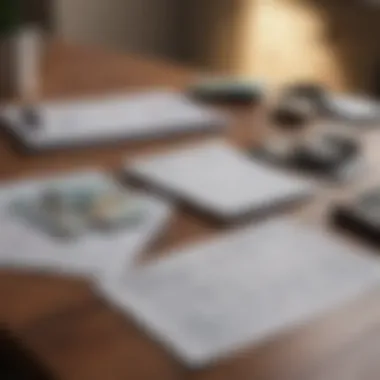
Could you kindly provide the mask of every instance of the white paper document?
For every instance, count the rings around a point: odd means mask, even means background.
[[[183,133],[200,132],[210,130],[223,130],[227,125],[227,118],[221,111],[216,111],[192,101],[182,94],[168,91],[147,91],[142,93],[107,97],[91,100],[81,100],[66,102],[55,102],[36,104],[31,108],[38,121],[36,125],[28,125],[25,121],[25,109],[18,107],[10,107],[3,110],[2,115],[6,120],[7,127],[30,148],[50,148],[64,146],[101,143],[123,139],[159,138]]]
[[[227,356],[248,345],[257,344],[281,332],[305,323],[352,300],[380,284],[380,269],[378,261],[367,252],[352,252],[351,246],[345,244],[323,231],[313,229],[291,219],[281,219],[249,227],[222,237],[176,251],[168,258],[138,269],[117,281],[104,281],[100,283],[100,290],[109,301],[133,317],[144,328],[189,366],[204,366]]]
[[[313,193],[313,187],[309,181],[301,179],[272,168],[257,160],[252,159],[223,141],[218,140],[150,157],[144,157],[133,162],[126,162],[125,167],[126,172],[138,177],[171,194],[183,199],[204,211],[226,220],[237,218],[248,213],[265,211],[274,207],[308,197]]]
[[[166,226],[171,216],[171,207],[160,199],[146,195],[141,195],[144,205],[145,215],[141,223],[135,226],[127,227],[107,232],[90,231],[77,239],[67,240],[56,238],[26,222],[12,211],[12,203],[23,197],[28,197],[32,194],[40,193],[42,189],[83,184],[97,184],[109,180],[108,176],[99,172],[83,172],[55,178],[25,181],[3,185],[0,189],[0,267],[32,271],[44,271],[67,275],[87,275],[96,277],[103,276],[115,276],[132,265],[138,254],[142,252]]]

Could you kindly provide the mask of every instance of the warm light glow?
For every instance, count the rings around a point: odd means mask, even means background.
[[[310,79],[328,83],[331,87],[338,87],[342,81],[339,75],[340,71],[334,54],[327,41],[323,40],[324,30],[324,25],[322,17],[314,8],[299,1],[289,0],[258,0],[247,2],[242,22],[240,44],[241,51],[237,64],[239,73],[248,76],[259,76],[273,86],[279,85],[296,80]]]

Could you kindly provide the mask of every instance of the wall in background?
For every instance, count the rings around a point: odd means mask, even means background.
[[[375,2],[360,0],[182,0],[188,7],[186,13],[191,14],[194,20],[185,22],[187,29],[187,44],[191,49],[189,56],[191,60],[209,68],[249,77],[260,77],[275,87],[297,80],[310,80],[320,82],[336,90],[359,92],[376,92],[380,95],[380,44],[376,36],[380,36],[380,5],[376,7]],[[197,30],[192,29],[191,25],[197,25]]]
[[[51,25],[52,21],[51,4],[50,0],[24,0],[24,20],[29,23],[42,25],[45,29],[49,29],[53,26]]]
[[[65,39],[76,43],[89,44],[109,47],[125,51],[162,55],[171,55],[173,48],[172,40],[173,30],[172,15],[173,9],[172,5],[177,0],[54,0],[55,30],[56,34]]]
[[[331,42],[324,38],[326,26],[326,22],[317,9],[305,1],[283,0],[268,0],[264,1],[257,1],[247,4],[243,23],[246,24],[245,32],[241,37],[241,50],[236,70],[247,75],[260,77],[273,86],[280,86],[293,81],[313,80],[325,83],[332,87],[338,88],[342,86],[344,79],[341,72],[338,61]]]
[[[193,64],[210,69],[225,71],[229,71],[233,65],[234,60],[237,50],[236,38],[240,29],[242,19],[240,11],[246,9],[242,5],[251,0],[180,0],[181,5],[178,10],[179,18],[178,28],[179,32],[179,38],[177,42],[181,56],[186,60]]]
[[[371,2],[356,0],[50,0],[53,5],[53,30],[64,39],[77,43],[90,44],[114,48],[123,51],[132,51],[178,59],[210,69],[254,77],[262,77],[275,86],[295,80],[309,79],[322,82],[335,89],[346,91],[376,91],[380,96],[380,44],[376,38],[380,33],[380,7],[373,6]],[[29,9],[39,9],[41,13],[49,0],[28,0],[40,6]]]
[[[241,29],[239,37],[239,51],[233,67],[236,72],[250,76],[259,76],[276,86],[296,80],[314,80],[325,84],[332,88],[343,91],[366,92],[373,90],[375,76],[380,82],[380,45],[375,37],[380,35],[380,7],[373,6],[370,2],[345,0],[246,0],[241,24],[246,26]]]

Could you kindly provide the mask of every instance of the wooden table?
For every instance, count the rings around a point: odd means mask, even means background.
[[[2,271],[0,275],[0,321],[8,326],[60,379],[75,380],[175,380],[184,379],[207,380],[288,380],[378,380],[380,376],[380,293],[376,291],[364,298],[309,325],[284,334],[258,347],[252,347],[212,368],[194,372],[188,370],[175,360],[159,345],[137,329],[131,320],[111,308],[94,294],[85,281]],[[154,85],[181,88],[195,78],[194,72],[168,64],[55,43],[49,49],[44,70],[44,83],[43,98],[69,97],[140,88]],[[206,139],[203,135],[168,141],[125,144],[113,147],[54,152],[29,157],[17,153],[6,136],[0,136],[0,179],[2,180],[73,169],[99,166],[116,170],[124,158],[164,150],[171,146],[179,146]],[[156,256],[166,249],[222,232],[221,228],[186,210],[178,210],[168,231],[150,252],[146,252],[145,259]],[[249,144],[261,135],[258,111],[248,107],[230,109],[236,116],[236,123],[226,137],[235,144]],[[294,212],[307,223],[322,223],[331,202],[342,197],[342,187],[328,187],[321,191],[321,195],[311,204]]]

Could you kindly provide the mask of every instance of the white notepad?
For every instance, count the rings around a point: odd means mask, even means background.
[[[22,117],[22,107],[8,107],[1,112],[6,121],[7,128],[20,139],[28,148],[39,149],[103,143],[125,139],[159,138],[179,134],[205,131],[210,130],[223,130],[227,125],[227,118],[223,113],[195,103],[182,94],[168,91],[147,91],[141,93],[108,97],[91,100],[81,100],[66,102],[54,102],[38,104],[33,107],[42,122],[35,128],[27,126]]]
[[[171,215],[171,207],[161,200],[151,196],[141,195],[146,215],[141,223],[135,226],[123,228],[109,233],[89,232],[77,239],[65,241],[51,236],[40,229],[34,228],[12,212],[12,203],[22,198],[37,194],[43,189],[82,184],[92,184],[96,185],[110,179],[107,175],[95,171],[91,172],[84,172],[53,178],[25,181],[4,185],[0,190],[0,267],[9,267],[23,270],[38,271],[44,271],[67,275],[115,276],[130,266],[136,257],[166,226]]]
[[[334,309],[368,291],[380,284],[380,268],[377,260],[366,252],[352,252],[352,248],[322,231],[312,229],[290,219],[282,219],[244,229],[219,238],[174,252],[172,256],[137,270],[116,281],[104,281],[99,284],[100,290],[109,301],[135,318],[138,323],[188,365],[197,367],[212,364],[215,360],[223,358],[248,345],[257,344],[285,330],[292,329]]]
[[[127,172],[159,187],[209,213],[224,220],[228,220],[240,217],[248,213],[262,211],[307,197],[312,194],[312,187],[309,182],[284,173],[251,158],[224,142],[219,140],[212,142],[208,142],[184,149],[141,159],[131,163],[127,162],[125,167]]]

